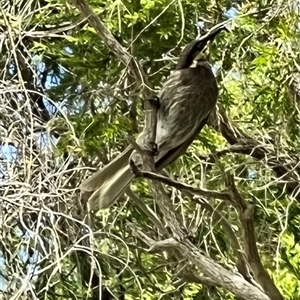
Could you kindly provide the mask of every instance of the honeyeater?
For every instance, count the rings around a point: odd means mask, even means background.
[[[209,116],[216,104],[218,96],[218,89],[215,77],[208,62],[204,54],[209,41],[212,41],[217,34],[226,28],[223,26],[217,26],[209,32],[209,33],[190,43],[185,47],[180,55],[175,69],[163,85],[159,94],[158,93],[159,105],[157,110],[156,143],[158,153],[154,158],[156,170],[160,170],[171,163],[183,154],[199,133],[206,123]],[[96,210],[107,208],[114,204],[125,191],[134,177],[134,175],[130,167],[129,162],[132,158],[135,163],[139,160],[139,155],[130,144],[123,152],[108,164],[82,183],[80,187],[81,191],[91,193],[89,200],[91,209]],[[145,144],[143,140],[143,133],[142,131],[136,140],[137,144],[141,146]]]

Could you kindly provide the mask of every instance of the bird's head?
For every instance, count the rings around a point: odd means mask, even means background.
[[[188,68],[192,65],[193,61],[205,61],[206,59],[206,55],[205,51],[207,50],[209,42],[213,41],[213,40],[220,32],[224,30],[228,31],[228,29],[224,26],[226,25],[218,25],[212,29],[206,34],[199,39],[193,41],[186,46],[181,53],[177,64],[176,69],[183,69]]]

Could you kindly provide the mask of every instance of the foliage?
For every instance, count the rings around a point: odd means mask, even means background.
[[[161,239],[159,230],[140,206],[126,196],[119,205],[91,216],[86,211],[86,199],[81,198],[78,188],[82,180],[95,171],[91,167],[102,167],[128,145],[128,138],[134,136],[143,126],[144,113],[142,103],[144,86],[138,83],[98,36],[96,31],[73,5],[72,0],[16,1],[2,1],[0,31],[1,70],[0,117],[2,159],[1,213],[0,286],[4,299],[89,299],[113,299],[237,299],[232,293],[214,286],[203,284],[188,275],[201,273],[197,268],[177,261],[167,252],[153,254],[146,251],[147,246],[132,233],[132,223],[153,239]],[[300,299],[299,249],[300,245],[298,181],[299,175],[297,154],[300,148],[299,131],[299,42],[299,5],[297,1],[189,1],[171,0],[131,1],[93,0],[88,3],[117,41],[135,57],[144,69],[153,87],[158,90],[172,69],[182,46],[209,29],[214,24],[231,19],[230,33],[220,35],[210,47],[210,59],[217,76],[220,92],[219,101],[236,127],[265,147],[270,153],[260,159],[242,150],[219,152],[232,146],[217,129],[207,126],[182,157],[167,169],[175,179],[193,186],[220,191],[226,188],[225,173],[230,171],[234,176],[236,186],[247,203],[255,203],[254,215],[257,245],[263,264],[285,299]],[[193,243],[216,262],[236,272],[237,253],[229,232],[233,232],[243,249],[245,241],[237,209],[222,200],[212,199],[192,198],[178,190],[166,186],[172,204],[183,223],[193,236]],[[162,219],[146,180],[135,180],[131,188],[144,204],[151,208],[155,216]],[[297,189],[290,191],[285,175],[279,176],[275,164],[278,160],[293,167],[293,180]],[[225,221],[215,220],[220,215]]]

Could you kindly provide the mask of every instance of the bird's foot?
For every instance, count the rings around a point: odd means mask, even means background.
[[[150,103],[152,102],[152,104],[156,106],[157,109],[161,108],[160,107],[160,98],[157,96],[155,96],[149,99]]]
[[[158,147],[158,145],[154,142],[149,143],[153,146],[152,147],[151,151],[153,156],[158,156],[159,152]]]
[[[160,107],[160,98],[157,96],[153,96],[153,97],[148,99],[148,100],[152,106],[155,106],[158,110]]]
[[[129,164],[133,173],[136,177],[142,177],[142,173],[138,166],[135,163],[133,159],[130,159]]]

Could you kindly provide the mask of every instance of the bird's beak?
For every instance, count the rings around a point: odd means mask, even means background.
[[[224,23],[221,24],[218,24],[212,28],[211,28],[209,32],[208,32],[203,36],[201,36],[198,40],[203,42],[207,42],[207,43],[214,40],[214,39],[218,34],[224,30],[228,32],[230,31],[228,29]]]

